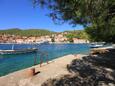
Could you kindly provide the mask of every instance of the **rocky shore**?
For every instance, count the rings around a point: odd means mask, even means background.
[[[5,76],[1,77],[0,78],[0,86],[115,86],[115,50],[113,49],[109,49],[108,52],[100,54],[90,55],[89,56],[85,55],[79,55],[81,54],[75,55],[69,55],[58,58],[50,62],[49,63],[49,64],[44,63],[41,68],[40,65],[32,66],[34,67],[29,68],[19,71],[15,72]],[[29,75],[29,70],[33,68],[35,68],[35,72],[36,72],[40,71],[41,72],[35,75]]]
[[[67,65],[67,68],[70,73],[71,74],[61,76],[57,78],[52,79],[48,79],[47,81],[42,84],[42,86],[115,86],[115,51],[114,49],[110,49],[109,52],[107,52],[102,54],[98,54],[90,56],[84,56],[81,61],[81,59],[76,59],[71,62],[71,64]]]

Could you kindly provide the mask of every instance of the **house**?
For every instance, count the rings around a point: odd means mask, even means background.
[[[88,43],[88,40],[84,39],[73,38],[73,43]]]
[[[20,38],[21,39],[16,39],[15,42],[18,43],[23,43],[24,41],[24,40]]]

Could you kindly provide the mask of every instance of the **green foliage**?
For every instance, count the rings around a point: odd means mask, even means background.
[[[113,0],[97,0],[99,1],[95,0],[32,0],[34,1],[34,5],[39,5],[43,7],[45,7],[51,10],[49,16],[52,17],[53,20],[59,20],[59,21],[61,20],[68,21],[72,24],[79,24],[86,25],[92,23],[97,22],[98,19],[102,18],[104,21],[107,20],[114,15],[115,11],[114,5],[115,7],[115,1]]]
[[[67,37],[69,42],[73,42],[73,38],[84,39],[88,39],[88,35],[86,34],[84,30],[76,30],[72,31],[65,31],[69,33],[65,35]]]
[[[73,39],[71,38],[70,38],[67,40],[71,43],[73,43]]]
[[[0,34],[8,34],[13,35],[26,36],[38,36],[51,35],[53,33],[55,33],[47,30],[39,29],[32,29],[26,30],[22,30],[15,28],[14,29],[2,30],[0,30]]]
[[[71,34],[66,34],[66,37],[72,39],[70,38],[75,38],[77,36],[74,34],[69,33]]]
[[[21,30],[17,28],[13,28],[13,29],[1,30],[0,29],[0,34],[13,34],[11,35],[16,34],[20,32],[21,32]]]
[[[55,41],[54,37],[51,37],[51,42],[55,42]]]
[[[84,30],[76,30],[72,31],[65,31],[69,33],[65,35],[67,38],[76,38],[80,39],[78,38],[83,39],[88,39],[88,36]]]
[[[75,35],[70,33],[71,34],[66,34],[66,38],[67,37],[69,42],[73,42],[73,37],[74,39]]]
[[[60,21],[63,22],[69,22],[69,24],[72,24],[76,26],[77,24],[81,24],[88,28],[85,31],[89,34],[89,38],[94,41],[100,41],[115,42],[115,0],[32,0],[34,1],[34,5],[38,5],[38,4],[43,7],[43,6],[50,9],[50,11],[49,16],[55,21],[60,23]]]
[[[90,27],[88,27],[85,29],[86,33],[88,33],[89,40],[92,41],[101,41],[110,42],[114,42],[115,44],[115,27],[114,29],[115,25],[109,26],[109,29],[104,29],[107,27],[103,25],[104,26],[99,25],[101,26],[98,26],[98,28],[94,25]]]

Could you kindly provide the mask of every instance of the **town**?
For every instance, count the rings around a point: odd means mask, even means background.
[[[56,33],[51,35],[39,36],[28,36],[30,37],[25,36],[21,36],[17,35],[18,36],[14,35],[4,34],[5,35],[0,35],[0,43],[12,43],[23,44],[24,42],[24,44],[39,43],[43,42],[54,43],[70,43],[69,39],[64,35],[68,34],[68,32],[63,32],[61,33]],[[71,42],[76,43],[88,43],[90,42],[86,39],[76,38],[72,38],[73,41]]]

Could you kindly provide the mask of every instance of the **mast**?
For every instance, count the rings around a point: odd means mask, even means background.
[[[14,50],[14,43],[12,46],[12,50]]]

